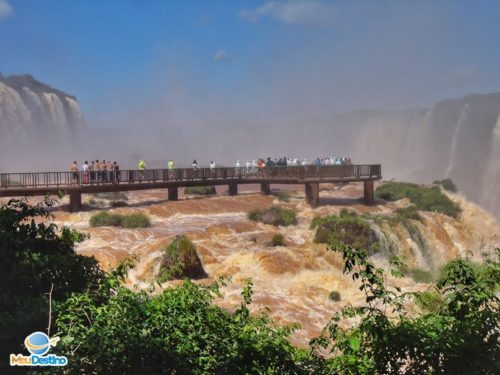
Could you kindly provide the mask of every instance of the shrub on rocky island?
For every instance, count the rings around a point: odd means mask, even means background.
[[[92,216],[89,222],[92,227],[113,226],[127,228],[145,228],[151,226],[150,220],[148,216],[142,213],[135,213],[127,215],[109,213],[104,211],[99,213]]]
[[[248,217],[251,221],[260,222],[277,226],[286,226],[293,225],[297,224],[297,220],[295,211],[291,209],[286,208],[277,206],[272,207],[264,210],[255,209],[249,212]]]
[[[377,188],[375,193],[376,197],[388,201],[396,201],[405,198],[407,198],[415,205],[418,210],[425,211],[438,212],[454,218],[458,218],[461,212],[459,205],[454,202],[441,192],[438,186],[429,187],[412,183],[400,182],[389,182]]]
[[[174,238],[172,242],[161,249],[163,254],[161,260],[160,270],[158,278],[158,282],[162,282],[173,279],[178,279],[186,277],[193,279],[199,279],[207,276],[199,258],[194,243],[187,237],[182,235]]]

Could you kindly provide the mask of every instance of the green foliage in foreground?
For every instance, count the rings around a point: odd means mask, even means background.
[[[248,218],[253,221],[260,222],[277,226],[286,226],[293,225],[297,224],[297,220],[295,211],[291,209],[286,208],[277,206],[273,206],[268,209],[261,210],[255,209],[249,212]]]
[[[215,186],[193,186],[191,187],[187,187],[184,189],[184,193],[190,195],[212,195],[216,194],[216,190]]]
[[[461,212],[461,208],[440,191],[438,186],[429,187],[405,182],[389,182],[377,188],[375,193],[376,197],[388,201],[396,201],[407,197],[416,207],[419,210],[424,211],[439,212],[454,218],[458,218]]]
[[[445,190],[452,192],[457,192],[458,190],[456,186],[453,181],[449,178],[446,179],[433,181],[433,184],[437,184],[442,186]]]
[[[265,315],[250,316],[248,308],[252,296],[251,282],[244,288],[242,305],[232,314],[213,304],[213,297],[221,297],[219,289],[220,283],[208,286],[198,286],[187,279],[182,286],[166,290],[159,295],[151,295],[144,292],[136,293],[122,287],[117,288],[106,301],[85,293],[72,296],[64,303],[57,306],[58,317],[57,326],[62,339],[57,350],[71,358],[67,372],[134,374],[142,373],[163,374],[177,373],[182,374],[246,374],[265,373],[270,374],[305,373],[306,352],[293,347],[287,339],[296,327],[279,327]]]
[[[276,196],[280,202],[290,202],[291,197],[290,193],[289,193],[285,191],[273,191],[271,194],[274,196]]]
[[[344,257],[344,273],[350,274],[366,297],[363,306],[346,305],[327,325],[320,336],[311,340],[309,349],[299,349],[290,344],[290,337],[296,327],[280,327],[264,314],[250,316],[249,305],[252,299],[252,282],[248,281],[242,292],[242,303],[233,313],[214,305],[214,298],[225,298],[221,291],[224,281],[208,286],[197,285],[187,280],[180,287],[166,289],[160,295],[132,291],[122,286],[128,265],[124,264],[105,276],[93,258],[74,255],[74,244],[83,239],[81,234],[65,229],[59,234],[53,224],[38,224],[31,219],[50,219],[43,207],[32,207],[21,201],[13,201],[0,209],[0,248],[3,261],[0,265],[0,323],[1,327],[0,344],[3,353],[23,351],[22,342],[26,334],[36,330],[45,331],[48,315],[47,293],[54,284],[52,296],[54,305],[51,335],[57,334],[62,340],[50,353],[69,356],[69,366],[57,370],[63,373],[174,374],[498,374],[500,370],[500,321],[499,300],[496,294],[500,280],[499,249],[479,267],[466,258],[455,259],[444,267],[436,284],[423,293],[403,293],[396,287],[386,286],[386,272],[371,263],[365,250],[346,245],[330,248]],[[389,273],[398,278],[404,266],[397,258],[391,258]],[[6,356],[1,356],[2,373],[6,373]]]
[[[145,228],[151,226],[150,220],[148,216],[142,213],[135,213],[127,215],[115,214],[104,211],[96,214],[91,217],[89,222],[92,227],[113,226],[121,227],[126,228]]]
[[[64,301],[73,293],[96,290],[104,275],[94,257],[78,255],[74,252],[74,244],[84,240],[85,236],[65,227],[60,229],[51,222],[52,218],[45,206],[52,206],[53,202],[47,199],[44,203],[35,206],[29,205],[25,199],[19,200],[14,199],[0,207],[0,354],[0,373],[7,365],[8,357],[7,353],[17,353],[26,351],[22,344],[27,334],[36,331],[46,331],[49,319],[49,311],[48,296],[52,289],[51,297],[55,301]]]
[[[161,264],[158,279],[160,283],[168,280],[187,277],[194,279],[206,277],[206,274],[203,268],[197,253],[195,245],[185,236],[178,236],[169,244],[161,249],[162,253]]]
[[[378,244],[368,222],[365,217],[358,215],[354,212],[343,209],[339,215],[333,215],[322,217],[317,217],[312,220],[310,227],[312,229],[316,229],[316,233],[314,238],[314,242],[328,244],[335,247],[346,245],[352,246],[356,248],[370,249],[371,253],[378,250]]]

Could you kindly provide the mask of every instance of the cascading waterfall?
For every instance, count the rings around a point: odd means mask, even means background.
[[[458,139],[461,132],[466,119],[466,111],[469,105],[466,103],[462,109],[456,126],[453,134],[452,139],[450,154],[448,165],[445,174],[446,177],[450,177],[450,175],[455,166],[455,161],[457,157],[457,151]]]

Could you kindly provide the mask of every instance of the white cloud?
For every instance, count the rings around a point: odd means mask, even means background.
[[[241,18],[245,19],[252,22],[256,22],[263,18],[267,17],[272,18],[284,23],[293,24],[313,24],[324,23],[330,21],[334,11],[333,5],[319,0],[288,0],[286,1],[269,1],[258,7],[252,10],[243,10],[240,14]]]
[[[0,0],[0,21],[6,18],[12,14],[13,10],[13,9],[8,0]]]
[[[213,61],[220,62],[227,61],[231,60],[231,57],[225,50],[221,49],[215,52],[212,57]]]

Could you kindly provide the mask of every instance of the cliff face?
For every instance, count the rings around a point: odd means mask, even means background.
[[[360,114],[354,126],[349,125],[348,137],[353,148],[350,153],[355,159],[383,163],[384,178],[395,178],[429,183],[433,180],[449,177],[455,181],[462,192],[470,199],[480,204],[500,218],[500,168],[498,164],[500,157],[500,93],[485,95],[470,95],[458,100],[451,100],[440,102],[430,109],[397,112],[374,112],[370,115]],[[341,121],[336,126],[347,125]]]
[[[62,139],[83,126],[82,118],[79,105],[75,97],[64,93],[38,81],[29,75],[11,76],[5,77],[0,74],[0,130],[2,143],[21,142],[36,140],[40,140],[57,137]]]

